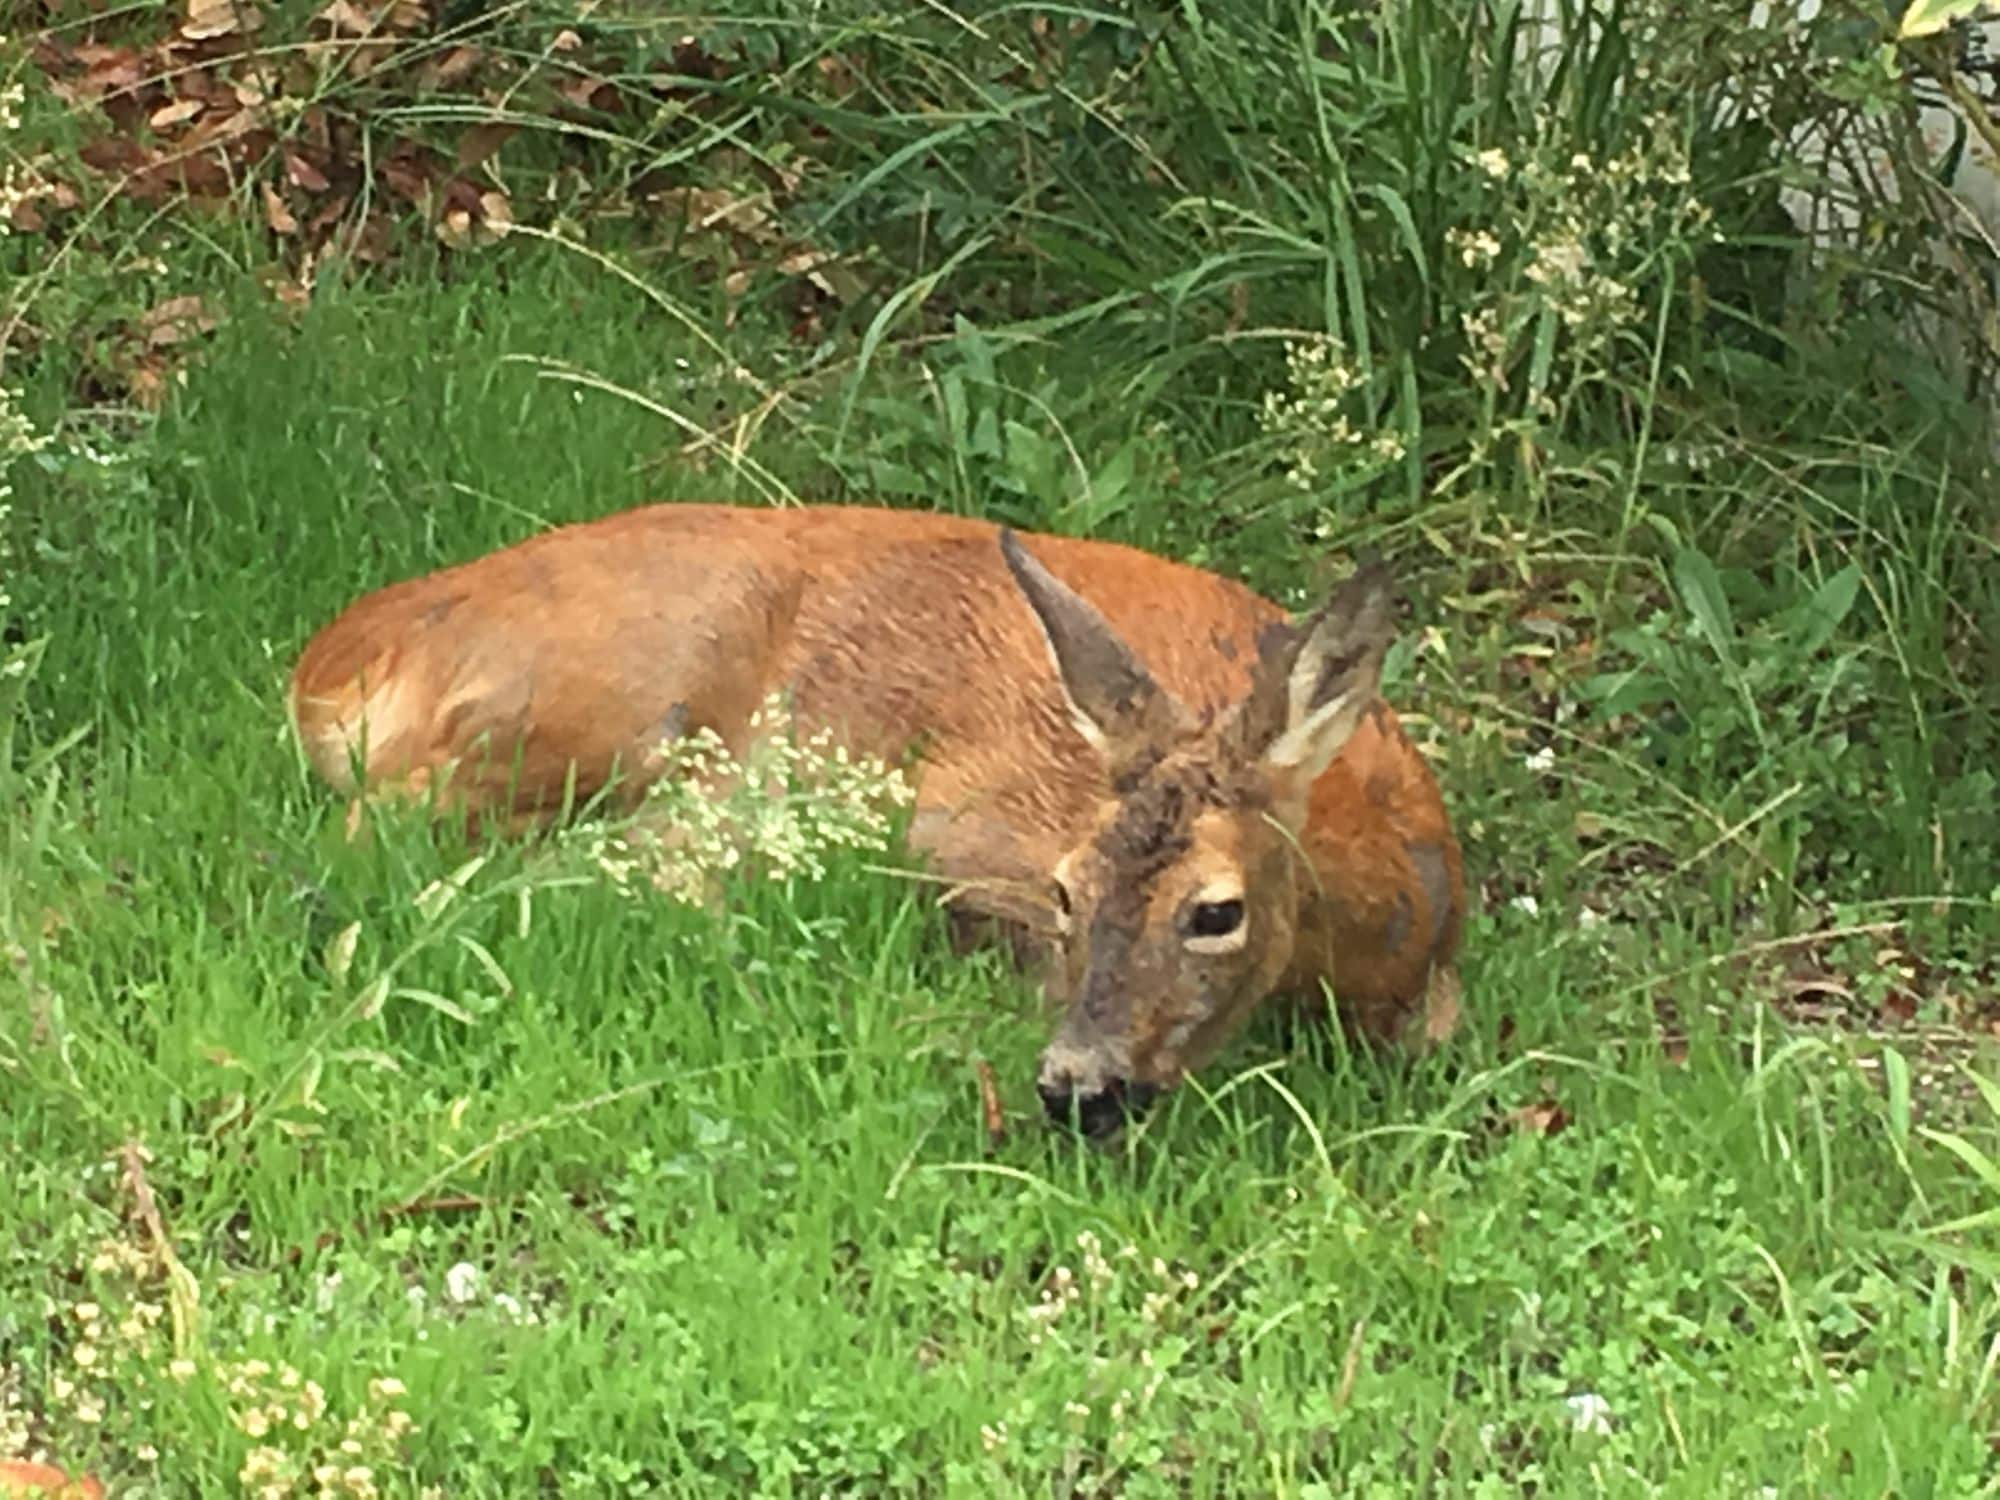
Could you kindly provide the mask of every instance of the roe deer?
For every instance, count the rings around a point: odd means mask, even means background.
[[[1240,584],[1120,545],[1010,532],[969,518],[865,508],[758,509],[671,503],[568,527],[361,598],[311,640],[292,675],[290,714],[309,761],[338,789],[426,794],[469,815],[535,821],[638,768],[661,738],[710,727],[737,753],[752,713],[772,690],[789,694],[793,719],[892,762],[914,747],[917,802],[910,842],[953,884],[957,913],[997,921],[1047,954],[1050,988],[1067,1009],[1041,1060],[1038,1087],[1050,1115],[1100,1137],[1212,1056],[1260,999],[1277,992],[1317,1001],[1325,984],[1353,1029],[1375,1040],[1442,1041],[1459,1017],[1455,958],[1464,904],[1460,855],[1435,780],[1377,690],[1391,627],[1388,577],[1364,567],[1301,625]]]

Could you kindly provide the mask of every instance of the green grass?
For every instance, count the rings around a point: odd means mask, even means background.
[[[1117,1151],[1090,1152],[1036,1125],[1028,1079],[1047,1021],[998,962],[953,960],[921,886],[849,867],[821,886],[739,888],[722,917],[627,902],[525,848],[501,847],[434,921],[411,899],[461,858],[411,822],[353,849],[280,730],[281,675],[306,633],[357,589],[656,492],[729,493],[727,476],[641,476],[658,427],[622,399],[541,384],[508,353],[571,357],[637,385],[676,355],[620,291],[577,284],[574,261],[524,255],[505,287],[337,296],[288,333],[243,307],[181,401],[127,457],[119,502],[74,522],[33,618],[50,637],[31,722],[88,731],[60,760],[46,832],[17,829],[5,889],[10,930],[31,944],[6,1027],[10,1346],[35,1393],[74,1355],[73,1302],[157,1297],[84,1272],[96,1240],[135,1233],[103,1153],[133,1139],[201,1297],[202,1344],[215,1358],[289,1362],[349,1411],[376,1375],[408,1383],[407,1473],[463,1494],[703,1489],[1193,1493],[1577,1488],[1955,1493],[1987,1474],[1996,1296],[1895,1235],[1977,1205],[1932,1164],[1912,1175],[1885,1110],[1837,1038],[1796,1043],[1729,970],[1704,966],[1732,936],[1699,901],[1580,931],[1564,892],[1588,876],[1524,787],[1450,786],[1481,870],[1513,868],[1541,911],[1486,910],[1468,932],[1471,1033],[1446,1056],[1409,1066],[1266,1023]],[[165,1391],[144,1411],[114,1382],[104,1448],[54,1410],[71,1455],[165,1494],[227,1489],[248,1447],[214,1390]],[[1031,1314],[1087,1232],[1103,1244],[1110,1274],[1041,1330]],[[973,1060],[991,1058],[1016,1126],[1000,1151],[986,1151]],[[460,1008],[463,1020],[406,997],[361,1020],[353,1001],[380,974]],[[1547,1100],[1569,1119],[1556,1135],[1508,1128],[1509,1113]],[[1685,1056],[1672,1060],[1654,1025],[1662,996],[1686,1018]],[[1573,1433],[1566,1397],[1607,1402],[1611,1432]],[[361,929],[345,979],[330,976],[324,950],[350,921]],[[445,1288],[460,1261],[481,1273],[465,1304]]]
[[[1590,352],[1539,358],[1524,246],[1482,276],[1446,254],[1446,230],[1550,209],[1483,184],[1469,149],[1579,140],[1613,157],[1638,128],[1602,86],[1609,55],[1533,100],[1465,42],[1507,22],[1488,6],[1421,6],[1305,69],[1272,42],[1329,17],[1246,5],[1233,28],[1111,26],[1037,94],[937,18],[814,31],[778,78],[722,88],[741,150],[774,153],[821,125],[798,216],[855,254],[874,286],[802,344],[778,295],[728,305],[701,269],[614,225],[595,241],[639,277],[535,240],[320,288],[296,316],[270,303],[258,236],[229,227],[169,242],[107,210],[100,251],[42,304],[51,329],[197,287],[229,315],[157,418],[72,410],[89,347],[51,337],[18,377],[51,448],[17,464],[8,647],[43,642],[0,762],[0,1456],[19,1439],[134,1496],[234,1494],[254,1449],[369,1469],[383,1493],[1097,1495],[1980,1494],[2000,1488],[1995,1120],[1957,1068],[1990,1069],[1996,905],[1994,575],[1986,419],[1894,328],[1892,261],[1801,292],[1767,264],[1768,157],[1687,117],[1704,193],[1730,208],[1720,247],[1679,246],[1627,267],[1645,313]],[[1384,1059],[1272,1015],[1110,1150],[1044,1130],[1029,1082],[1050,1020],[997,956],[952,957],[925,885],[845,859],[823,883],[735,885],[717,913],[624,899],[547,844],[469,848],[402,815],[352,845],[282,728],[283,677],[310,632],[362,589],[649,499],[877,498],[1121,538],[1204,561],[1296,602],[1358,547],[1389,552],[1413,601],[1390,692],[1438,763],[1479,895],[1466,937],[1467,1033],[1431,1059]],[[1335,330],[1362,381],[1346,413],[1407,445],[1394,462],[1259,417],[1294,329]],[[1458,312],[1525,318],[1504,390],[1464,373]],[[783,391],[742,455],[682,445],[770,392]],[[857,60],[869,87],[837,111],[812,93],[819,50]],[[988,1142],[978,1065],[993,1067],[1011,1129]],[[681,148],[633,127],[631,169]],[[1254,288],[1247,327],[1227,326],[1236,283]],[[1722,310],[1689,311],[1696,263]],[[150,1221],[126,1167],[141,1147]]]

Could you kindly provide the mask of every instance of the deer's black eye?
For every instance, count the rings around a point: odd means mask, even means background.
[[[1051,881],[1050,896],[1052,907],[1063,918],[1068,918],[1072,912],[1072,903],[1067,887],[1059,880]]]
[[[1226,901],[1197,903],[1189,915],[1188,930],[1190,935],[1197,937],[1223,937],[1234,933],[1242,924],[1244,917],[1244,904],[1240,899]]]

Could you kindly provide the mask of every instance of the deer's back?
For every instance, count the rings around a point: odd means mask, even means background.
[[[524,807],[559,797],[571,764],[584,795],[673,727],[713,726],[731,741],[766,692],[792,689],[800,714],[836,724],[855,746],[894,756],[920,740],[928,773],[952,788],[1075,787],[1089,769],[1033,621],[1005,575],[991,525],[961,518],[865,508],[751,509],[665,504],[552,531],[496,553],[367,595],[312,639],[293,674],[293,712],[312,763],[335,784],[352,789],[357,751],[370,781],[421,786],[448,760],[460,794],[483,803],[511,786]],[[1112,544],[1039,536],[1030,542],[1056,573],[1098,603],[1164,683],[1194,705],[1220,704],[1245,687],[1257,629],[1279,612],[1246,589],[1214,575]],[[483,748],[495,769],[481,776],[466,759]]]

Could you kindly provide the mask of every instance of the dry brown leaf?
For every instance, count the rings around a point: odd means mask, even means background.
[[[469,247],[472,237],[472,217],[469,211],[461,208],[454,208],[441,215],[435,227],[435,234],[442,243],[453,249],[463,249]]]
[[[174,345],[192,336],[209,332],[219,326],[221,319],[198,294],[169,298],[158,304],[141,317],[139,324],[140,331],[148,347],[159,348]]]
[[[7,1459],[0,1461],[0,1500],[43,1500],[47,1497],[59,1497],[63,1500],[100,1500],[105,1492],[101,1482],[90,1475],[73,1479],[62,1470],[49,1465]]]
[[[179,151],[187,153],[226,143],[248,134],[262,123],[260,110],[251,108],[212,112],[189,132],[179,144]]]
[[[281,235],[290,235],[298,230],[298,222],[280,194],[268,184],[262,184],[262,190],[267,224],[274,233]]]
[[[557,85],[556,91],[565,101],[578,108],[614,113],[619,111],[621,100],[615,85],[611,81],[591,75],[579,74],[564,79]]]
[[[77,103],[96,102],[108,94],[125,92],[137,88],[146,75],[145,61],[140,54],[128,48],[94,48],[79,50],[80,59],[87,51],[97,56],[82,76],[74,81],[56,86],[56,92],[68,102]]]
[[[201,113],[207,106],[205,100],[194,98],[184,98],[153,112],[148,118],[148,124],[154,131],[162,131],[190,120]]]
[[[781,274],[804,277],[820,292],[832,300],[845,302],[855,299],[862,289],[859,278],[841,266],[837,255],[831,252],[800,249],[780,259],[775,267]]]
[[[186,0],[186,18],[180,29],[180,35],[187,40],[206,40],[237,33],[248,33],[259,29],[263,18],[248,0]]]
[[[325,192],[330,186],[329,179],[307,158],[294,152],[287,152],[284,157],[287,176],[293,185],[314,193]]]
[[[670,213],[677,209],[691,232],[699,232],[721,227],[741,234],[761,244],[775,244],[779,238],[767,212],[757,203],[724,190],[686,187],[671,189],[661,193],[654,200]]]
[[[518,131],[519,127],[511,123],[492,121],[471,126],[460,139],[455,152],[458,165],[463,169],[471,169],[486,161],[499,150],[502,145]]]
[[[1522,1133],[1550,1136],[1558,1134],[1570,1125],[1570,1116],[1557,1102],[1544,1100],[1512,1111],[1506,1118],[1507,1127]]]
[[[314,19],[325,23],[335,31],[358,37],[370,36],[377,28],[378,18],[369,14],[350,0],[334,0],[315,14]]]
[[[160,359],[149,357],[134,364],[124,375],[126,389],[131,399],[139,406],[148,411],[158,411],[164,403],[172,373],[169,367]]]
[[[455,47],[441,56],[424,64],[419,71],[419,78],[426,88],[437,88],[456,84],[476,70],[485,57],[481,47],[467,45]]]
[[[429,161],[413,151],[393,154],[383,161],[378,169],[379,180],[394,194],[411,203],[421,203],[434,188],[434,175]]]
[[[402,33],[412,33],[423,29],[429,22],[429,6],[422,0],[391,0],[383,19],[384,25],[391,31]]]
[[[453,249],[466,249],[493,243],[503,236],[512,225],[511,204],[506,194],[498,192],[486,192],[477,197],[478,213],[465,206],[453,206],[440,216],[434,232],[440,241]],[[453,184],[455,192],[464,185]]]

